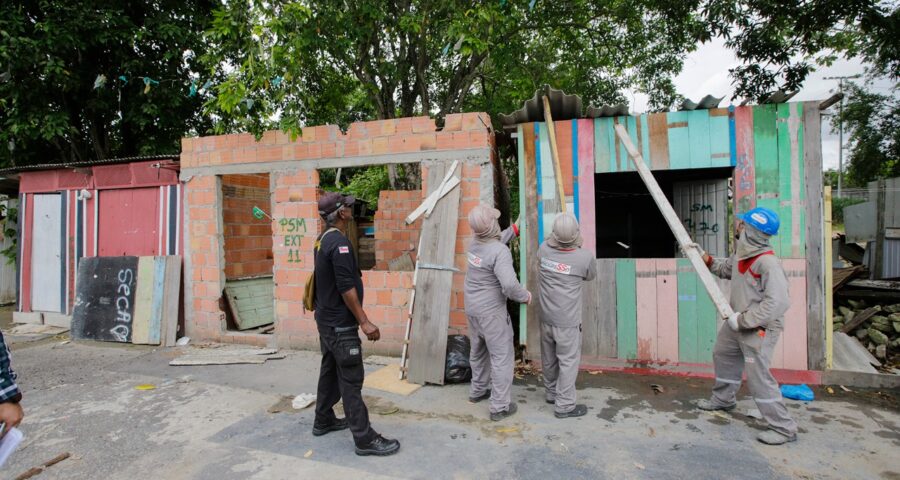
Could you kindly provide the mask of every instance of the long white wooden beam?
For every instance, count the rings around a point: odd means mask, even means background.
[[[728,301],[722,293],[702,258],[699,250],[682,224],[676,213],[643,160],[642,156],[632,142],[626,129],[621,125],[615,125],[615,132],[633,161],[640,176],[676,238],[680,246],[696,271],[703,285],[712,299],[720,315],[727,320],[731,328],[736,329],[736,316]]]

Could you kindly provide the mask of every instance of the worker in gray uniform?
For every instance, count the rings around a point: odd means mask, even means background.
[[[571,213],[561,213],[554,221],[551,233],[539,248],[539,293],[542,371],[545,388],[546,402],[555,405],[554,413],[557,418],[580,417],[588,412],[585,404],[576,404],[575,384],[580,362],[582,339],[582,289],[584,282],[593,280],[596,276],[596,261],[592,253],[581,248],[583,241],[577,220]]]
[[[778,384],[769,369],[773,353],[783,328],[783,317],[789,306],[788,281],[780,260],[775,255],[769,243],[770,237],[777,234],[780,222],[776,213],[766,208],[756,208],[738,217],[740,221],[736,228],[736,254],[726,259],[713,258],[703,252],[703,259],[713,274],[731,280],[731,294],[730,303],[735,313],[718,332],[713,354],[715,373],[715,381],[711,399],[698,401],[698,408],[709,411],[720,410],[730,411],[736,407],[736,395],[742,383],[742,374],[746,370],[748,387],[761,414],[769,426],[768,430],[759,434],[758,440],[771,446],[796,441],[798,425],[790,416],[784,404]]]
[[[469,401],[475,403],[490,398],[490,419],[497,422],[517,412],[517,404],[511,401],[510,389],[513,381],[515,356],[514,351],[513,329],[506,305],[507,298],[519,303],[530,303],[532,296],[517,280],[511,254],[506,244],[518,233],[515,224],[502,233],[498,221],[500,211],[484,205],[478,205],[469,212],[468,220],[475,237],[471,242],[467,254],[468,266],[464,285],[465,307],[468,323],[468,332],[471,342],[470,361],[472,372]]]

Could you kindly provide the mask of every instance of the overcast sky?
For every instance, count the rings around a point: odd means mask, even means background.
[[[682,72],[674,81],[679,94],[698,102],[704,95],[725,96],[720,106],[728,106],[734,89],[727,70],[739,65],[739,61],[724,45],[722,40],[716,38],[713,42],[703,45],[686,58]],[[803,88],[791,101],[824,100],[838,90],[838,82],[834,80],[824,80],[824,77],[862,74],[865,68],[860,61],[850,60],[840,60],[830,67],[821,67],[807,78]],[[830,120],[827,116],[822,123],[822,152],[825,169],[837,169],[838,161],[838,134],[831,132]],[[636,112],[647,112],[647,97],[636,93],[632,98],[631,111]],[[891,83],[887,81],[873,83],[872,87],[876,92],[884,94],[891,91]],[[828,110],[836,112],[839,106],[835,105]],[[733,103],[740,104],[741,100],[737,99]]]

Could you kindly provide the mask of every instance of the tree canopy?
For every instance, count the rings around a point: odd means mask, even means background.
[[[199,55],[205,55],[204,33],[216,2],[212,0],[157,0],[150,2],[122,2],[99,0],[4,0],[0,5],[0,165],[67,162],[146,154],[178,153],[180,137],[190,132],[206,133],[212,126],[211,119],[202,115],[202,101],[199,95],[189,96],[192,71]]]
[[[846,186],[865,187],[868,182],[876,179],[900,176],[900,97],[868,91],[866,87],[851,82],[845,87],[847,98],[841,114],[835,115],[832,119],[832,127],[836,130],[842,118],[851,145],[847,159]]]
[[[773,89],[799,89],[815,65],[830,62],[839,55],[860,56],[882,75],[896,79],[900,73],[898,6],[872,0],[690,0],[679,2],[656,0],[572,0],[561,2],[538,0],[377,0],[357,2],[342,0],[155,0],[144,2],[116,2],[109,0],[6,0],[0,6],[0,165],[71,161],[178,151],[181,136],[236,131],[261,132],[275,127],[298,134],[301,126],[423,114],[439,117],[459,111],[486,111],[493,114],[515,110],[544,83],[582,96],[587,105],[627,102],[627,92],[647,93],[652,110],[665,110],[680,100],[671,80],[681,71],[683,58],[701,43],[720,36],[744,64],[732,71],[737,96],[760,99]]]

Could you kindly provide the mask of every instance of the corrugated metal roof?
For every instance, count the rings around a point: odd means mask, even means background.
[[[600,107],[590,106],[587,108],[586,117],[591,118],[616,117],[629,115],[628,105],[624,104],[619,104],[617,105],[608,105]]]
[[[564,92],[545,85],[537,90],[532,98],[525,101],[523,107],[509,114],[500,114],[499,118],[502,126],[511,126],[522,123],[535,122],[544,122],[544,117],[542,96],[546,95],[549,100],[551,111],[554,121],[582,118],[582,99],[577,95],[569,95]]]
[[[178,161],[181,156],[173,154],[171,155],[155,155],[127,157],[93,160],[78,162],[34,165],[16,166],[3,169],[0,169],[0,175],[29,171],[50,170],[64,168],[72,168],[114,164],[128,163],[140,161],[163,160],[169,160]]]
[[[682,103],[679,109],[681,111],[705,110],[710,109],[717,108],[725,96],[720,97],[716,97],[712,95],[706,95],[698,102],[694,102],[686,98]]]

